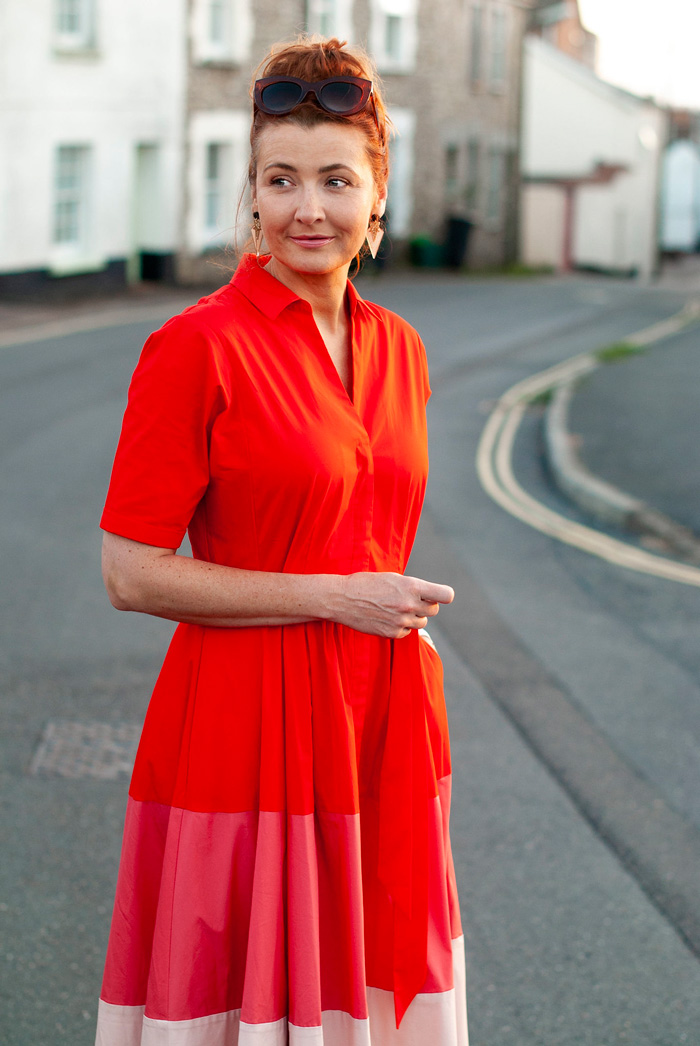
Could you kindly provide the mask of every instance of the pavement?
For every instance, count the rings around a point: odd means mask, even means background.
[[[601,524],[640,534],[649,546],[695,564],[700,563],[700,441],[697,430],[700,377],[700,315],[697,323],[679,323],[680,330],[654,339],[642,352],[623,356],[590,370],[583,379],[574,377],[547,418],[548,436],[544,444],[553,480],[572,501]],[[126,322],[162,311],[164,320],[208,289],[169,288],[156,284],[139,284],[118,296],[74,302],[38,304],[0,303],[0,346],[34,339],[43,328],[47,335],[59,335],[64,327],[74,331],[84,318],[86,328],[112,325],[118,317]],[[689,304],[700,303],[700,255],[667,260],[655,287],[685,295]]]
[[[485,281],[469,289],[472,358],[465,360],[464,310],[445,309],[451,279],[440,279],[421,325],[434,339],[432,498],[413,562],[420,576],[449,579],[461,596],[457,613],[444,613],[433,630],[445,664],[456,796],[452,833],[467,938],[474,1046],[669,1046],[700,1041],[700,971],[691,942],[700,940],[698,904],[673,911],[679,880],[673,870],[686,870],[686,896],[695,884],[697,831],[679,823],[673,809],[686,810],[679,791],[643,788],[621,761],[641,766],[656,789],[654,758],[669,757],[672,773],[687,751],[676,741],[697,707],[698,688],[667,662],[663,633],[656,631],[651,655],[637,623],[615,620],[636,608],[629,592],[641,593],[655,610],[665,598],[688,601],[688,659],[696,655],[697,592],[621,572],[601,571],[600,586],[617,611],[604,615],[595,599],[598,561],[550,543],[477,495],[471,453],[493,395],[531,371],[554,362],[561,338],[567,355],[595,348],[590,320],[599,296],[623,297],[630,287],[581,287],[586,299],[560,315],[542,286],[525,345],[514,352],[512,332],[493,334],[493,309],[507,294]],[[99,587],[99,553],[94,524],[130,367],[142,339],[141,316],[170,315],[197,294],[151,288],[100,303],[47,308],[0,306],[0,342],[36,341],[39,326],[53,339],[27,353],[7,351],[5,392],[15,382],[12,440],[2,478],[0,511],[7,575],[18,564],[3,617],[8,665],[3,679],[6,804],[18,845],[8,845],[0,885],[0,915],[8,924],[0,950],[5,982],[0,989],[0,1040],[8,1046],[89,1046],[114,882],[124,802],[124,781],[87,773],[74,778],[36,771],[37,745],[48,723],[132,726],[138,722],[170,627],[162,621],[112,613]],[[601,366],[572,391],[564,434],[590,470],[678,520],[692,498],[692,479],[674,502],[661,504],[661,482],[679,456],[698,472],[691,424],[700,328],[687,327],[614,365]],[[661,281],[679,303],[700,294],[700,276],[690,260]],[[60,355],[60,331],[113,325],[116,311],[131,325],[126,334],[106,329],[97,340],[81,332]],[[534,290],[515,283],[509,289],[514,314],[533,308]],[[630,740],[648,718],[654,743],[636,761]],[[657,320],[659,312],[635,294],[629,305],[640,326]],[[629,312],[604,320],[607,339],[626,335]],[[610,680],[619,674],[634,699],[634,716]],[[413,291],[409,285],[386,303],[403,313]],[[697,787],[688,772],[688,805],[697,810]],[[623,831],[630,824],[643,843],[634,851]],[[655,716],[657,694],[663,694],[664,723]],[[71,450],[69,471],[57,451],[62,444]],[[536,600],[528,586],[531,573],[537,576]],[[635,456],[640,483],[628,467]],[[633,441],[647,435],[646,451]]]
[[[595,354],[606,346],[591,346],[593,366],[582,376],[575,376],[557,389],[548,410],[546,449],[551,475],[562,491],[600,524],[634,532],[650,548],[695,564],[700,563],[700,440],[698,436],[698,389],[700,385],[700,257],[693,256],[668,264],[657,286],[687,295],[686,306],[670,324],[662,324],[639,339],[638,350]],[[639,332],[630,331],[629,343],[635,344]]]

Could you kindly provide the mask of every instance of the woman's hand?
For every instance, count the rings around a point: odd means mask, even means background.
[[[116,608],[211,627],[238,627],[294,624],[325,619],[335,621],[363,632],[389,638],[401,638],[426,625],[428,618],[438,613],[440,603],[449,604],[455,596],[451,587],[391,572],[362,572],[349,575],[323,574],[286,574],[236,568],[176,555],[175,550],[143,544],[116,534],[103,534],[103,574],[109,597]]]
[[[363,632],[393,639],[406,637],[412,630],[426,627],[428,618],[438,614],[440,604],[450,604],[455,597],[452,587],[392,572],[361,572],[337,578],[340,583],[337,595],[337,603],[332,607],[328,616],[332,619]]]

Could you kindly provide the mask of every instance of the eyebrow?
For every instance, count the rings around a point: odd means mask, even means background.
[[[338,162],[323,166],[318,169],[318,173],[328,173],[335,170],[343,169],[353,172],[353,168],[346,164]],[[296,173],[297,168],[290,164],[282,162],[274,162],[265,166],[264,171],[275,168]]]

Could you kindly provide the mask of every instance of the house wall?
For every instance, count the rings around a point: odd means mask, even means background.
[[[692,140],[678,140],[671,143],[665,152],[663,166],[662,219],[661,242],[664,251],[693,253],[700,248],[700,146]]]
[[[531,184],[524,186],[522,197],[522,229],[521,248],[523,261],[528,265],[535,267],[548,266],[559,268],[563,263],[563,253],[566,207],[566,193],[560,186]]]
[[[118,4],[97,0],[91,37],[76,46],[55,34],[55,6],[52,0],[4,0],[0,16],[0,153],[3,157],[0,182],[0,294],[50,290],[55,276],[92,273],[98,283],[102,273],[108,282],[124,282],[136,248],[172,255],[176,248],[180,200],[182,113],[185,92],[184,5],[177,0],[123,0]],[[57,150],[62,146],[80,146],[82,194],[79,243],[56,242]]]
[[[586,29],[582,22],[578,0],[561,0],[557,3],[536,3],[532,23],[532,32],[559,50],[595,71],[597,60],[597,37]]]
[[[599,163],[624,166],[627,171],[606,184],[581,186],[576,193],[573,260],[577,266],[651,275],[656,268],[660,159],[666,133],[666,116],[652,104],[605,83],[581,65],[537,38],[527,37],[525,46],[524,105],[522,155],[523,173],[526,183],[555,179],[582,179],[592,174]]]
[[[316,0],[292,0],[283,8],[271,0],[230,0],[247,6],[248,48],[232,61],[203,60],[197,38],[203,24],[197,12],[205,0],[189,0],[191,33],[186,158],[188,173],[183,205],[184,237],[177,269],[182,280],[207,281],[221,277],[221,266],[235,265],[234,245],[246,241],[251,217],[247,205],[241,209],[237,230],[230,213],[222,220],[220,233],[207,239],[201,230],[204,205],[202,178],[191,172],[202,169],[202,153],[208,143],[201,133],[203,113],[229,109],[240,127],[248,124],[250,111],[248,85],[253,66],[275,41],[293,38],[301,29],[336,31],[345,39],[368,46],[376,61],[397,133],[392,143],[392,171],[388,204],[391,237],[399,244],[420,233],[442,241],[448,216],[464,217],[474,223],[468,256],[471,266],[495,265],[514,258],[517,253],[521,47],[530,4],[516,0]],[[245,187],[245,141],[232,131],[226,140],[236,160],[229,170],[228,194],[238,202]],[[482,11],[482,36],[479,73],[473,66],[474,7]],[[400,48],[391,54],[386,31],[387,17],[400,21]],[[496,63],[499,17],[505,26],[503,60]],[[478,143],[477,171],[471,170],[473,155],[473,143]]]

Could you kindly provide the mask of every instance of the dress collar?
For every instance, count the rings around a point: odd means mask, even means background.
[[[265,270],[264,265],[269,259],[269,255],[261,256],[259,262],[254,254],[246,253],[242,258],[230,282],[239,291],[257,308],[270,319],[277,319],[284,309],[294,302],[304,300]],[[364,305],[363,300],[349,279],[346,286],[350,311],[353,318],[358,305]]]

